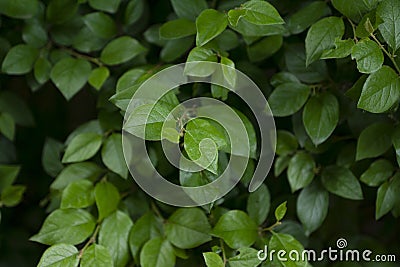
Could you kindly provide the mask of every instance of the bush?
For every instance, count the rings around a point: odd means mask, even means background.
[[[269,259],[261,263],[256,254],[267,245],[269,250],[295,250],[301,253],[305,248],[322,249],[336,246],[336,239],[345,238],[355,248],[372,250],[374,254],[393,254],[399,246],[400,233],[397,219],[400,215],[400,143],[399,112],[400,88],[398,50],[400,46],[400,2],[396,0],[344,1],[228,0],[147,0],[1,0],[0,5],[0,60],[2,64],[0,99],[0,180],[2,223],[2,266],[68,266],[133,266],[156,267],[185,266],[307,266],[304,261]],[[132,178],[124,159],[127,150],[122,129],[126,109],[132,133],[144,139],[151,161],[159,172],[171,182],[190,187],[204,185],[216,180],[228,164],[230,141],[225,130],[216,121],[192,117],[201,109],[195,105],[181,109],[178,118],[169,119],[168,114],[181,102],[200,96],[218,99],[233,108],[248,134],[250,154],[246,161],[247,166],[239,184],[222,198],[198,207],[177,207],[163,203],[146,194]],[[260,158],[261,133],[255,116],[247,104],[223,86],[198,82],[184,85],[162,97],[154,106],[143,100],[128,110],[129,100],[149,78],[175,64],[197,61],[222,63],[223,80],[235,87],[235,68],[249,76],[259,87],[267,98],[276,123],[276,154],[271,173],[255,192],[247,189],[256,166],[269,163]],[[160,139],[178,144],[185,155],[202,168],[197,171],[179,170],[170,164],[164,154]],[[191,74],[215,74],[210,65],[194,65]],[[316,262],[315,266],[347,266],[351,263]],[[133,150],[133,160],[136,166],[145,166],[145,161]],[[172,127],[163,130],[161,126],[166,119],[172,121]],[[143,126],[143,114],[152,120]]]

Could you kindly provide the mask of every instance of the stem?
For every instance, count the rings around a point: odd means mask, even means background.
[[[358,40],[356,34],[356,27],[354,23],[348,18],[347,18],[352,27],[353,33],[353,38],[356,43],[358,42]]]
[[[120,198],[123,199],[128,196],[135,191],[131,190],[128,190],[128,191],[123,192],[120,194]]]
[[[270,226],[261,230],[264,232],[267,231],[272,231],[274,227],[275,228],[277,226],[281,225],[281,223],[282,222],[278,221],[277,222]]]
[[[400,73],[400,69],[396,62],[394,58],[394,55],[390,54],[380,42],[372,32],[370,35],[373,39],[379,46],[384,53],[389,57],[393,64],[395,68],[398,73],[399,75]]]
[[[152,200],[151,202],[151,207],[154,212],[156,215],[164,220],[164,218],[156,205]]]
[[[99,67],[103,66],[99,59],[92,57],[91,57],[87,55],[81,54],[69,48],[63,47],[61,47],[62,50],[78,58],[84,59],[89,61],[99,66]]]
[[[224,240],[220,239],[220,245],[222,253],[224,265],[227,263],[226,253],[225,250],[224,246],[223,241]]]
[[[93,243],[95,243],[97,235],[100,229],[100,224],[98,224],[93,234],[86,244],[84,246],[80,251],[78,257],[79,259],[82,258],[83,255],[85,250]]]

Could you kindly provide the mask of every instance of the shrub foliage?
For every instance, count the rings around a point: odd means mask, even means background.
[[[38,193],[47,215],[30,240],[47,246],[37,266],[117,266],[169,267],[178,266],[238,267],[243,266],[308,266],[306,262],[277,260],[260,262],[256,252],[267,244],[270,249],[302,250],[306,247],[332,247],[338,237],[346,237],[355,246],[387,252],[399,245],[400,235],[397,219],[400,215],[400,129],[399,125],[400,75],[400,2],[396,0],[310,1],[294,0],[212,0],[1,0],[0,5],[0,59],[1,63],[0,118],[0,185],[2,210],[15,206],[22,200],[25,190]],[[216,98],[235,108],[251,137],[251,158],[241,183],[226,196],[210,205],[194,208],[177,208],[158,202],[143,192],[131,178],[123,157],[121,127],[127,104],[140,85],[155,73],[171,65],[188,61],[211,61],[237,68],[253,79],[267,97],[277,125],[277,146],[273,169],[262,186],[250,194],[246,189],[257,160],[258,131],[251,113],[235,94],[222,87],[197,83],[183,86],[169,95],[156,107],[161,110],[170,110],[184,100],[200,96]],[[200,139],[208,137],[215,141],[218,155],[203,171],[192,173],[177,170],[169,165],[160,146],[161,133],[157,125],[149,125],[148,150],[158,171],[175,183],[190,186],[203,185],[216,179],[226,166],[228,155],[225,148],[229,144],[224,131],[208,120],[196,119],[181,126],[185,131],[170,133],[170,140],[180,142],[189,158],[197,159]],[[37,119],[38,109],[56,90],[58,105],[66,109],[68,101],[90,98],[96,102],[96,118],[87,121],[65,135],[66,126],[57,134]],[[33,129],[49,133],[46,139],[33,135],[28,137],[31,143],[43,144],[41,165],[44,190],[36,190],[29,173],[30,158],[23,149],[27,141],[22,133]],[[29,197],[35,201],[23,205],[35,207],[39,205],[37,198]],[[153,119],[158,122],[165,120],[160,111]],[[63,125],[67,125],[67,117],[56,118]],[[29,186],[20,185],[20,179]]]

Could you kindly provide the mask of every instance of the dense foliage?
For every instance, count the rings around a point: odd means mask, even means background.
[[[400,215],[400,131],[398,106],[400,98],[399,58],[400,38],[400,2],[396,0],[333,0],[329,1],[283,0],[212,0],[0,0],[0,7],[0,88],[0,166],[2,266],[83,266],[132,266],[155,267],[190,266],[229,267],[274,266],[309,266],[305,261],[259,261],[256,250],[265,248],[301,251],[305,248],[321,249],[335,245],[338,238],[345,237],[354,248],[370,248],[377,253],[395,253],[400,244],[400,230],[397,219]],[[168,112],[184,100],[199,96],[213,97],[233,106],[246,126],[252,149],[247,169],[240,183],[226,196],[212,204],[195,208],[177,208],[158,202],[143,192],[130,176],[122,153],[121,132],[124,113],[131,98],[140,85],[155,73],[171,65],[188,61],[211,61],[237,68],[252,78],[267,97],[277,125],[277,148],[273,169],[262,186],[251,194],[246,189],[257,161],[257,148],[260,144],[258,128],[248,107],[233,93],[222,87],[198,83],[183,86],[161,100],[157,109]],[[149,154],[158,171],[175,183],[190,186],[202,185],[214,181],[227,165],[229,141],[219,125],[203,119],[194,119],[168,135],[170,142],[181,142],[186,155],[194,161],[199,155],[198,145],[206,136],[215,142],[217,155],[205,170],[195,173],[180,171],[168,164],[160,145],[162,112],[155,112],[147,138]],[[335,263],[335,266],[363,266],[358,263]],[[314,264],[324,266],[333,263],[323,262]]]

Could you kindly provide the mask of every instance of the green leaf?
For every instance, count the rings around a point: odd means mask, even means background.
[[[255,130],[253,125],[247,116],[246,116],[241,112],[239,110],[235,110],[235,111],[239,116],[243,123],[246,129],[248,136],[250,148],[249,154],[250,158],[257,159],[257,139]],[[228,144],[230,147],[230,140],[228,140]]]
[[[359,200],[363,199],[363,195],[360,183],[350,170],[344,167],[338,166],[328,166],[323,170],[321,179],[324,186],[328,191],[344,198],[355,200]]]
[[[143,79],[147,79],[148,78],[146,74],[147,70],[149,69],[141,67],[139,68],[134,68],[127,71],[123,74],[119,78],[117,82],[116,89],[117,92],[121,92],[130,88],[131,87],[135,86],[136,84],[141,83]]]
[[[109,169],[118,174],[122,177],[126,179],[128,175],[128,169],[126,165],[123,153],[122,144],[122,135],[115,133],[108,137],[103,146],[101,153],[103,162]]]
[[[197,208],[180,208],[170,216],[164,226],[167,239],[176,247],[184,249],[188,249],[196,247],[211,240],[211,227],[208,221],[206,216],[203,211]]]
[[[116,39],[114,39],[109,43],[107,45],[103,50],[100,57],[101,61],[108,65],[115,65],[123,63],[139,55],[144,53],[147,49],[143,46],[135,39],[131,37],[127,36],[123,36]]]
[[[262,261],[259,259],[257,254],[258,252],[256,249],[252,248],[241,248],[238,250],[239,254],[235,256],[228,259],[228,260],[230,267],[251,267],[258,266]]]
[[[283,24],[285,20],[283,20],[274,6],[269,3],[265,1],[251,0],[252,1],[245,2],[239,9],[231,10],[228,13],[230,23],[234,26],[238,26],[239,20],[244,19],[253,24],[260,25],[268,25]]]
[[[36,20],[32,20],[24,26],[22,33],[22,38],[25,42],[26,43],[33,46],[33,47],[40,48],[46,45],[48,38],[47,33],[45,29],[41,24],[41,23],[34,21]]]
[[[178,19],[170,21],[167,22],[160,27],[160,37],[166,39],[174,39],[181,38],[189,36],[196,34],[196,24],[190,20],[183,18],[182,19]]]
[[[112,257],[115,266],[124,266],[128,263],[129,259],[129,255],[128,238],[130,230],[133,224],[129,216],[121,211],[117,211],[103,220],[99,233],[99,244],[105,247],[109,252]]]
[[[184,139],[184,148],[187,153],[189,158],[193,160],[197,164],[202,167],[214,173],[218,172],[217,171],[218,149],[224,148],[227,144],[224,134],[222,133],[205,119],[194,119],[187,122],[186,129]]]
[[[91,206],[94,202],[94,193],[93,195],[94,190],[93,183],[87,180],[79,180],[69,184],[63,191],[62,195],[60,209],[73,208],[85,208]]]
[[[234,249],[251,246],[255,241],[257,237],[257,225],[247,214],[242,211],[238,210],[230,210],[219,218],[219,219],[213,230],[213,235],[223,239],[228,246]]]
[[[161,132],[162,138],[163,138],[173,143],[174,143],[178,144],[180,140],[181,136],[179,132],[177,131],[175,127],[164,127],[162,130],[162,134]]]
[[[161,222],[150,212],[148,212],[137,220],[133,226],[130,232],[129,239],[129,245],[131,253],[137,262],[139,257],[139,252],[144,244],[149,240],[156,237],[161,236],[162,226]]]
[[[0,192],[1,192],[6,188],[12,185],[17,177],[20,170],[20,166],[8,165],[0,165],[0,178],[1,176],[0,183]]]
[[[187,251],[176,247],[173,247],[175,256],[182,259],[186,260],[190,257],[189,256],[186,252]]]
[[[391,177],[395,169],[391,162],[385,159],[379,159],[371,164],[367,170],[361,175],[360,180],[366,184],[373,187],[378,186],[388,179],[390,177]]]
[[[277,133],[277,138],[276,153],[281,156],[283,156],[294,153],[297,149],[298,148],[298,144],[297,139],[291,132],[283,130],[278,130]]]
[[[369,76],[364,84],[360,98],[358,102],[357,107],[373,113],[380,113],[385,112],[391,108],[400,98],[400,78],[393,69],[385,65],[377,71],[373,73]]]
[[[325,16],[331,14],[330,9],[326,3],[322,1],[316,1],[312,2],[295,13],[288,18],[286,25],[289,30],[292,34],[298,34],[302,32],[314,23],[319,19]]]
[[[83,179],[96,179],[102,173],[102,169],[96,164],[91,162],[80,162],[76,163],[66,166],[61,172],[50,186],[51,189],[60,190],[64,189],[68,185],[73,182]]]
[[[58,24],[64,23],[75,15],[78,9],[78,2],[75,0],[51,0],[47,6],[46,13],[46,17],[48,22]]]
[[[231,22],[230,27],[239,33],[245,36],[253,38],[264,36],[279,35],[287,34],[288,33],[286,28],[282,25],[278,24],[268,25],[261,25],[253,24],[244,19],[240,19],[235,27]]]
[[[164,47],[163,48],[160,55],[161,59],[165,61],[166,62],[172,62],[183,56],[193,45],[194,42],[193,37],[189,36],[184,38],[178,39],[168,40]]]
[[[39,6],[39,1],[35,0],[4,0],[0,2],[0,14],[3,14],[10,17],[20,19],[27,19],[32,17],[37,13]]]
[[[205,185],[209,183],[214,181],[220,176],[227,166],[228,162],[228,158],[226,153],[219,153],[218,158],[218,162],[217,167],[218,165],[217,173],[213,173],[209,171],[205,170],[196,172],[187,172],[189,171],[180,170],[179,175],[179,179],[180,183],[182,186],[193,187]],[[247,168],[251,168],[251,161],[249,161]],[[245,176],[246,174],[242,175]]]
[[[73,132],[69,134],[66,141],[65,142],[66,145],[70,144],[73,139],[78,135],[84,133],[92,133],[103,134],[103,131],[99,122],[99,120],[92,120],[83,124],[76,128]]]
[[[174,10],[178,17],[189,19],[194,21],[199,14],[208,7],[207,2],[204,0],[194,0],[189,2],[187,1],[175,0],[171,0],[171,3]]]
[[[313,63],[306,67],[306,59],[305,50],[302,44],[291,44],[285,46],[285,60],[288,71],[294,74],[297,78],[303,82],[310,83],[317,83],[327,79],[328,73],[326,63],[325,61],[317,61]]]
[[[10,114],[6,113],[0,113],[0,133],[4,135],[7,138],[11,140],[14,140],[15,130],[15,123],[13,118]]]
[[[224,78],[228,83],[230,86],[234,88],[236,84],[237,74],[236,75],[235,63],[230,59],[226,57],[222,56],[221,57],[222,71]]]
[[[113,267],[113,261],[111,256],[107,249],[107,248],[97,244],[93,244],[88,247],[85,251],[81,259],[80,266],[83,267]]]
[[[288,167],[291,157],[289,156],[279,156],[281,157],[277,157],[274,166],[274,176],[276,177],[280,176],[283,171]]]
[[[96,35],[102,38],[112,38],[117,32],[117,27],[113,19],[109,16],[101,12],[95,12],[87,14],[83,18],[83,20],[86,26]]]
[[[377,221],[378,220],[392,209],[396,203],[396,199],[398,198],[400,191],[400,178],[399,174],[396,174],[391,180],[384,183],[378,188],[376,202],[376,211],[375,216]]]
[[[305,40],[306,52],[306,66],[308,66],[313,62],[319,59],[324,51],[324,50],[331,49],[334,45],[336,38],[341,38],[344,33],[344,24],[342,19],[338,17],[327,17],[319,21],[311,26],[308,32]]]
[[[288,166],[287,175],[288,179],[292,192],[294,192],[300,189],[305,187],[312,182],[315,175],[316,164],[314,160],[311,155],[305,152],[299,152],[293,156],[290,161]]]
[[[378,70],[382,67],[384,60],[383,52],[382,51],[377,43],[369,39],[365,39],[358,42],[353,46],[351,54],[352,59],[356,59],[357,65],[358,70],[362,73],[372,73]]]
[[[5,206],[9,207],[13,207],[17,205],[21,202],[23,195],[26,189],[26,187],[21,185],[12,185],[3,189],[1,193],[1,201]]]
[[[358,139],[357,146],[356,160],[361,160],[367,158],[371,158],[379,156],[386,152],[390,148],[392,144],[391,138],[393,133],[393,126],[388,123],[374,123],[362,131]]]
[[[190,172],[180,170],[179,175],[179,180],[181,185],[187,187],[195,187],[205,185],[215,180],[216,180],[218,173],[216,174],[212,173],[208,171]]]
[[[259,188],[255,191],[249,194],[249,197],[248,197],[246,209],[249,216],[259,225],[261,225],[266,219],[270,210],[271,200],[270,192],[265,184],[261,184]]]
[[[370,11],[375,8],[379,0],[367,0],[369,1],[359,0],[350,1],[344,0],[332,0],[332,3],[335,8],[344,15],[349,18],[356,21],[357,22],[361,19],[364,14]]]
[[[109,69],[106,67],[103,66],[98,68],[92,70],[92,71],[88,79],[89,84],[95,88],[95,89],[100,90],[104,83],[106,81],[110,74]]]
[[[36,61],[34,65],[34,76],[36,80],[39,84],[43,84],[49,80],[50,79],[50,75],[52,68],[51,62],[46,59],[47,58],[39,57]]]
[[[143,0],[130,0],[125,9],[124,20],[124,24],[126,25],[130,25],[136,23],[142,16],[145,12],[146,5],[144,4],[147,3]]]
[[[376,220],[380,219],[381,217],[387,213],[393,208],[395,195],[394,197],[393,193],[395,192],[392,192],[389,188],[389,182],[387,181],[384,183],[378,188],[376,202],[376,209],[375,216]]]
[[[313,232],[319,228],[325,219],[328,213],[329,201],[329,193],[325,189],[321,187],[319,183],[312,183],[312,184],[303,189],[299,195],[297,201],[297,215],[299,219],[307,231],[307,235]]]
[[[90,75],[91,71],[91,66],[89,62],[85,60],[81,59],[75,59],[67,57],[62,59],[55,64],[51,71],[50,76],[51,79],[56,86],[61,92],[67,100],[71,99],[86,83]]]
[[[200,61],[204,61],[217,62],[217,57],[214,51],[213,50],[201,47],[194,47],[190,52],[187,59],[187,62]]]
[[[104,47],[107,42],[107,40],[100,37],[93,32],[88,26],[84,25],[74,36],[72,43],[73,47],[74,48],[79,51],[85,53],[90,53],[96,51],[96,52],[100,50]],[[91,59],[98,64],[98,59],[96,58],[97,59]],[[60,35],[62,34],[61,32]]]
[[[228,98],[228,94],[230,90],[224,87],[218,85],[212,84],[211,87],[211,93],[214,99],[215,98],[223,100],[221,101],[226,101]]]
[[[197,35],[196,38],[196,46],[202,46],[222,33],[225,29],[228,24],[228,20],[226,15],[220,12],[213,9],[207,9],[202,11],[200,15],[197,17],[196,22]]]
[[[366,75],[362,75],[353,85],[350,89],[345,92],[345,95],[354,101],[358,101],[362,91],[362,88],[368,76]]]
[[[111,102],[124,111],[126,110],[131,99],[143,82],[160,70],[160,67],[156,66],[150,69],[148,67],[144,67],[130,70],[121,77],[121,83],[120,80],[117,84],[117,93],[110,98]],[[171,91],[161,98],[159,103],[165,102],[168,104],[175,106],[179,103],[174,91]],[[145,104],[149,102],[144,101],[140,104]],[[135,74],[135,70],[139,72],[140,74]]]
[[[400,153],[400,127],[396,127],[393,133],[392,140],[393,146],[396,152],[396,157],[399,157]]]
[[[89,5],[94,9],[111,13],[115,13],[118,9],[120,2],[120,0],[115,0],[111,1],[107,0],[89,0]]]
[[[275,217],[277,222],[279,222],[283,219],[286,214],[287,210],[287,201],[284,202],[278,206],[275,210]]]
[[[281,72],[274,74],[271,78],[270,82],[273,87],[277,87],[283,84],[288,83],[300,83],[299,79],[293,74],[288,72]]]
[[[104,181],[100,181],[102,182],[97,183],[94,190],[94,195],[99,214],[98,219],[100,221],[102,220],[112,213],[116,210],[120,201],[120,195],[118,189],[111,183]]]
[[[245,16],[246,12],[246,10],[242,9],[233,9],[228,12],[228,20],[231,26],[237,26],[240,20],[241,19]]]
[[[229,29],[226,29],[225,31],[215,38],[212,42],[216,44],[220,50],[227,51],[229,51],[239,46],[239,40],[237,34],[233,31]]]
[[[272,112],[274,116],[281,117],[288,116],[293,114],[300,110],[307,100],[309,96],[310,92],[310,88],[307,86],[299,83],[295,83],[291,82],[292,83],[284,83],[276,88],[272,93],[268,99],[269,104]]]
[[[302,115],[300,112],[295,114],[291,117],[291,119],[293,131],[299,143],[300,147],[305,147],[306,142],[309,142],[310,140],[304,127],[303,118],[302,120]]]
[[[376,16],[376,10],[374,10],[364,15],[362,19],[359,23],[356,28],[356,36],[361,38],[365,38],[370,37],[370,34],[375,32],[378,28],[379,24],[382,22],[380,18]]]
[[[292,251],[297,251],[299,256],[300,254],[301,256],[304,249],[300,242],[296,240],[293,236],[286,234],[273,232],[273,234],[269,242],[268,247],[269,251],[273,250],[278,251],[282,250],[288,253]],[[286,253],[284,257],[288,261],[280,261],[277,256],[273,258],[273,266],[296,267],[302,267],[307,266],[307,263],[302,260],[300,256],[300,261],[293,261]],[[297,254],[292,253],[293,256]]]
[[[5,73],[10,74],[14,74],[18,75],[21,74],[25,74],[31,71],[34,63],[38,55],[38,49],[29,45],[25,44],[20,44],[11,48],[8,52],[2,64],[2,69]]]
[[[377,16],[384,21],[378,27],[384,39],[395,52],[400,46],[400,3],[395,0],[385,0],[380,3],[377,10]]]
[[[202,47],[194,47],[190,52],[187,59],[187,62],[202,61],[204,61],[217,62],[217,58],[215,53],[213,50],[204,48]],[[185,74],[194,76],[205,77],[211,75],[215,70],[215,68],[209,66],[209,64],[205,65],[204,65],[200,63],[196,64],[190,64],[185,66]]]
[[[79,259],[78,257],[79,251],[75,246],[67,244],[58,244],[48,248],[43,254],[37,266],[40,267],[64,267],[62,266],[78,267],[79,263]]]
[[[163,101],[158,101],[155,105],[151,104],[144,104],[134,108],[129,116],[127,121],[124,125],[124,130],[138,137],[148,140],[161,140],[162,136],[161,133],[163,124],[165,123],[168,125],[175,125],[175,119],[169,116],[174,107],[171,105]]]
[[[283,39],[281,35],[271,35],[273,36],[266,37],[259,41],[247,47],[247,53],[251,62],[258,62],[270,57],[280,50],[280,47],[281,49],[283,43]]]
[[[57,209],[48,216],[44,222],[38,234],[31,237],[30,240],[42,243],[47,245],[51,245],[59,243],[64,243],[73,245],[82,243],[85,240],[91,235],[95,227],[95,221],[91,214],[86,211],[79,209]]]
[[[223,262],[223,261],[220,256],[216,253],[212,252],[206,252],[202,254],[205,261],[207,267],[224,267],[225,265]]]
[[[100,147],[102,143],[102,136],[96,133],[82,133],[73,138],[71,142],[68,146],[62,160],[62,163],[70,163],[75,162],[84,161],[92,157],[96,154]]]
[[[232,10],[228,12],[228,20],[230,21],[230,28],[244,36],[246,42],[246,38],[251,43],[258,39],[258,37],[264,36],[281,35],[285,35],[289,33],[287,29],[283,25],[279,24],[270,24],[264,25],[254,24],[245,19],[239,19],[236,26],[231,23],[236,23],[236,21],[231,21],[233,19],[229,15],[234,11],[239,12],[239,18],[244,18],[243,14],[243,10]]]
[[[160,237],[149,240],[144,246],[141,252],[140,257],[140,266],[145,267],[174,267],[176,258],[174,252],[172,245],[166,240]]]
[[[322,53],[321,58],[322,59],[323,59],[344,58],[350,55],[355,44],[353,39],[348,39],[344,40],[336,39],[335,42],[335,48],[333,49],[326,50]]]
[[[309,241],[304,228],[300,223],[290,220],[286,220],[281,222],[281,224],[275,227],[274,228],[275,232],[282,233],[284,233],[292,236],[298,241],[302,244],[307,244]],[[301,266],[305,267],[302,265],[301,265]]]
[[[315,145],[318,145],[326,141],[333,132],[336,127],[339,120],[339,104],[336,98],[333,94],[327,93],[322,94],[311,97],[305,106],[303,113],[303,121],[305,129],[308,134]]]
[[[397,155],[400,155],[400,127],[396,127],[392,136],[392,143]]]
[[[389,182],[389,189],[388,189],[394,197],[394,202],[392,210],[392,213],[395,218],[399,217],[400,203],[399,194],[400,196],[400,178],[398,174],[396,173],[391,179]]]

